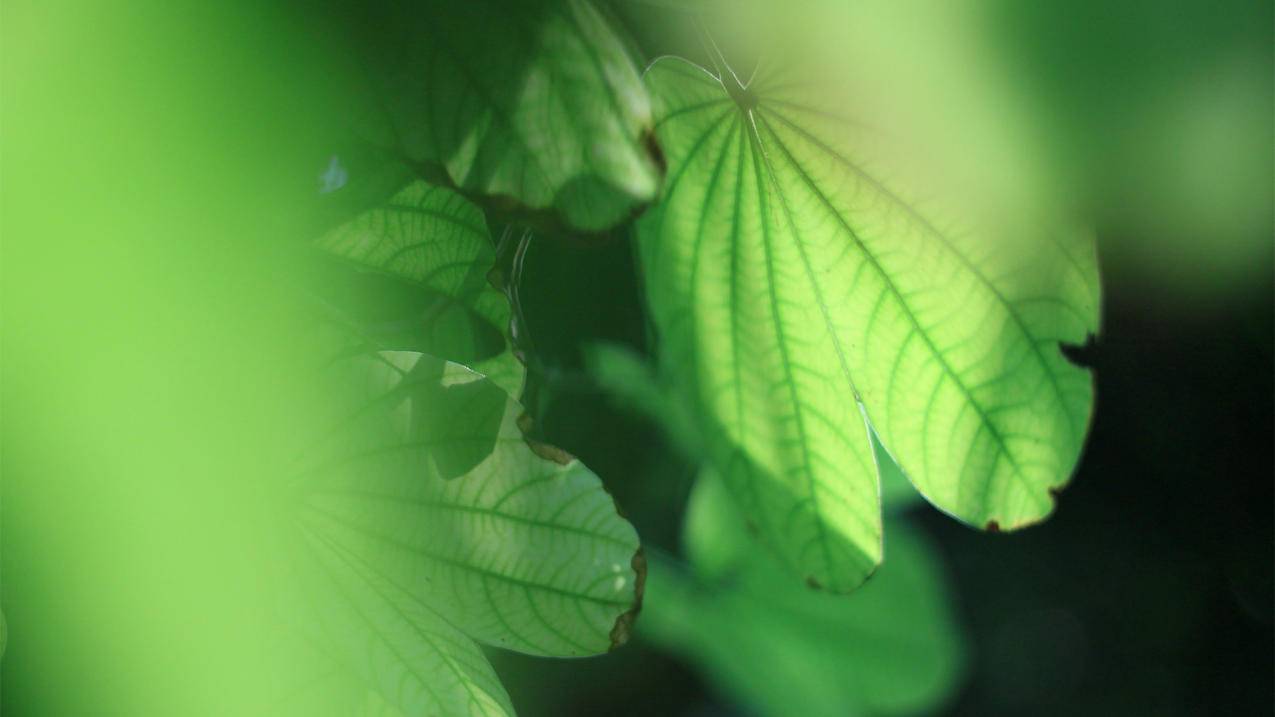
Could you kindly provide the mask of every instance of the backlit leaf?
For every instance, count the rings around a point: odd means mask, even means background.
[[[662,171],[646,139],[650,128],[650,102],[624,43],[590,0],[473,0],[469,2],[428,1],[370,19],[369,39],[389,125],[382,140],[396,145],[410,160],[441,171],[441,177],[464,193],[493,207],[516,210],[535,217],[551,214],[582,230],[601,230],[617,224],[656,196]]]
[[[527,441],[518,425],[523,409],[496,385],[464,367],[412,352],[377,352],[339,360],[329,368],[335,407],[328,431],[306,451],[293,481],[294,523],[300,528],[293,554],[301,556],[296,599],[312,611],[298,621],[339,668],[332,679],[350,683],[344,694],[357,703],[382,701],[404,714],[510,714],[508,699],[475,641],[531,654],[564,657],[602,653],[626,641],[640,599],[645,571],[634,529],[623,519],[597,477],[574,458]]]
[[[1083,442],[1092,405],[1090,374],[1065,360],[1059,342],[1081,343],[1097,326],[1098,284],[1091,240],[1050,226],[1034,226],[1027,238],[1003,236],[981,221],[968,220],[894,188],[879,145],[880,131],[856,122],[840,107],[824,108],[800,83],[763,73],[746,90],[728,73],[729,92],[715,76],[682,60],[660,59],[646,74],[655,104],[657,134],[671,165],[661,201],[638,224],[648,298],[666,363],[697,404],[718,467],[750,523],[792,569],[832,591],[854,589],[881,560],[880,498],[869,425],[910,480],[934,505],[978,527],[1011,529],[1039,521],[1053,509],[1052,491],[1068,481]]]
[[[455,192],[417,180],[401,190],[386,203],[361,214],[322,236],[316,246],[369,272],[397,277],[430,292],[409,320],[409,338],[394,338],[392,347],[425,351],[466,365],[483,374],[511,394],[519,395],[526,369],[507,347],[511,312],[507,298],[487,280],[496,258],[486,223],[480,210]],[[378,295],[386,294],[385,281],[380,281]]]

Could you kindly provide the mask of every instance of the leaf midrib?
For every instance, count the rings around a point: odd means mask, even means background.
[[[774,322],[774,327],[785,378],[784,384],[788,389],[803,454],[802,464],[807,481],[807,490],[816,519],[812,522],[815,528],[817,542],[823,555],[825,568],[831,576],[833,565],[827,530],[819,504],[818,488],[808,452],[809,446],[804,423],[803,404],[796,392],[795,377],[792,372],[778,300],[774,270],[773,250],[771,242],[766,198],[764,194],[765,184],[762,177],[760,159],[762,151],[755,123],[750,122],[753,131],[750,135],[750,146],[753,152],[753,165],[758,194],[759,208],[762,214],[761,225],[764,251],[766,256],[767,286]],[[751,121],[752,117],[751,110],[748,115]]]
[[[1029,489],[1027,495],[1036,495],[997,425],[992,422],[981,402],[977,400],[922,326],[898,288],[873,254],[824,192],[820,190],[812,178],[770,126],[762,117],[769,135],[810,190],[838,221],[859,248],[866,261],[872,266],[909,320],[938,363],[978,414],[980,426],[986,429],[996,442],[999,448],[997,454],[1006,458],[1020,484]],[[989,489],[995,470],[989,470],[987,479],[983,481],[985,491]],[[846,161],[822,145],[829,154],[840,161]],[[834,335],[834,342],[840,342]]]
[[[329,511],[310,504],[308,508],[313,511],[357,534],[430,559],[457,570],[474,573],[487,578],[519,587],[534,589],[572,599],[612,607],[632,607],[632,602],[605,598],[574,592],[567,589],[523,579],[464,562],[378,532]]]
[[[455,664],[449,654],[434,642],[431,635],[426,633],[397,606],[372,584],[354,561],[367,565],[367,561],[343,554],[350,552],[316,530],[303,526],[303,530],[325,545],[329,551],[345,563],[358,579],[403,618],[450,670],[472,699],[477,698],[466,674]],[[405,668],[432,697],[439,706],[446,704],[429,680],[410,667],[411,663],[384,637],[374,621],[361,609],[357,600],[353,598],[323,561],[318,561],[336,588],[358,617],[364,622]],[[452,624],[430,607],[418,602],[427,610],[447,624]],[[381,572],[368,564],[368,569],[387,579]]]
[[[635,549],[633,544],[616,537],[591,531],[586,528],[547,521],[542,521],[481,506],[472,506],[439,499],[381,493],[364,490],[345,489],[313,491],[312,495],[321,495],[346,496],[398,504],[404,504],[418,507],[439,509],[455,512],[482,515],[528,526],[552,531],[570,533],[612,544],[627,550]]]
[[[948,250],[993,296],[1004,309],[1022,335],[1049,380],[1059,405],[1070,415],[1073,410],[1067,401],[1053,369],[1041,350],[1036,338],[1017,309],[978,267],[942,232],[931,221],[874,177],[781,113],[771,110],[770,114],[853,172],[896,206],[900,207],[909,216],[927,233],[939,240]],[[808,175],[783,144],[776,133],[767,125],[768,131],[788,157],[791,163],[810,184]],[[840,214],[821,193],[820,198],[832,212],[840,218]],[[1069,419],[1066,423],[1072,441],[1076,437],[1074,424]],[[912,313],[895,287],[894,293],[904,305],[907,312]],[[870,253],[855,234],[856,242],[866,254]],[[888,275],[882,272],[883,280],[892,283]],[[842,220],[843,225],[853,234],[853,230]],[[873,264],[881,269],[873,256]],[[913,316],[913,323],[921,328]]]

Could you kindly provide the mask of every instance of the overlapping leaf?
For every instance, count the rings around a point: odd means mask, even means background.
[[[662,171],[647,143],[651,104],[624,45],[591,0],[479,0],[468,2],[425,1],[402,13],[390,12],[374,17],[369,42],[390,125],[382,141],[394,143],[413,161],[441,170],[442,177],[468,195],[493,205],[539,216],[548,213],[581,230],[601,230],[617,224],[656,196]]]
[[[430,293],[410,319],[408,330],[390,341],[401,343],[392,348],[415,349],[460,362],[481,373],[514,396],[520,393],[526,369],[507,347],[511,312],[507,298],[487,280],[496,258],[485,219],[479,209],[452,190],[417,181],[407,185],[384,204],[359,215],[322,236],[316,245],[325,251],[355,264],[358,268],[407,280]]]
[[[338,360],[330,369],[337,412],[329,430],[307,450],[292,491],[299,560],[298,598],[310,611],[299,621],[335,667],[332,679],[348,686],[342,692],[352,703],[382,702],[404,714],[511,714],[508,699],[474,641],[537,655],[574,656],[602,653],[626,640],[641,594],[644,571],[635,530],[621,518],[597,477],[565,454],[527,442],[517,424],[523,410],[496,385],[461,366],[411,352],[376,352]]]
[[[1096,328],[1098,292],[1092,243],[1044,225],[1030,228],[1037,234],[1019,242],[971,228],[894,188],[871,150],[879,131],[849,119],[841,107],[825,108],[802,84],[761,77],[746,89],[728,75],[729,90],[712,74],[678,59],[663,59],[646,74],[656,107],[657,136],[671,164],[661,202],[638,223],[649,303],[663,343],[664,359],[694,400],[713,446],[714,459],[749,520],[791,568],[833,591],[857,587],[881,559],[881,516],[869,424],[911,481],[937,506],[974,525],[1011,529],[1039,520],[1052,510],[1051,491],[1067,481],[1082,446],[1093,399],[1089,375],[1063,358],[1059,342],[1080,343]]]

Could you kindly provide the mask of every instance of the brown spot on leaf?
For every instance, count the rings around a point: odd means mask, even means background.
[[[490,286],[495,289],[502,292],[507,289],[508,281],[508,277],[502,267],[498,266],[494,266],[486,273],[486,279]]]
[[[534,420],[528,413],[524,412],[519,417],[516,423],[524,438],[526,444],[539,457],[565,466],[576,460],[574,456],[559,447],[533,439],[529,435],[534,428]]]
[[[519,429],[525,436],[531,433],[534,428],[535,423],[534,419],[525,411],[520,414],[516,422],[516,424]]]
[[[644,593],[647,570],[647,564],[643,550],[640,546],[631,560],[631,566],[635,573],[634,594],[633,607],[618,617],[610,633],[610,650],[614,650],[625,644],[632,635],[633,626],[641,610]]]
[[[546,460],[552,461],[561,465],[566,465],[575,460],[575,457],[569,453],[553,445],[539,442],[532,439],[525,439],[527,444],[536,455]]]
[[[999,523],[995,520],[991,520],[986,523],[985,530],[990,533],[996,533],[1000,532],[1000,528]]]

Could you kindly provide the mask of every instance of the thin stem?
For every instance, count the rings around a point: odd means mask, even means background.
[[[514,342],[527,354],[534,354],[534,344],[527,325],[520,298],[520,286],[526,254],[529,246],[532,234],[530,230],[524,229],[521,235],[512,260],[509,283],[507,289],[508,295],[515,317]]]
[[[693,20],[696,30],[705,49],[714,65],[718,79],[730,97],[744,110],[750,109],[756,105],[756,98],[748,89],[746,84],[742,82],[726,60],[720,48],[715,41],[700,17],[696,16]]]

